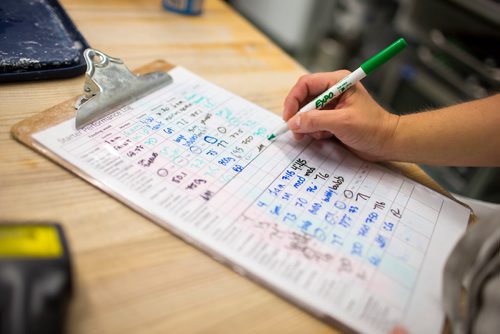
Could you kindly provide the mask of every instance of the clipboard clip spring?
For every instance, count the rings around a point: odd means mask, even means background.
[[[94,49],[89,48],[84,51],[84,56],[87,66],[84,88],[84,94],[78,98],[75,107],[77,110],[75,122],[76,129],[80,129],[145,96],[156,90],[173,82],[172,76],[165,72],[153,72],[142,75],[136,75],[127,68],[121,59],[108,56],[102,52]]]

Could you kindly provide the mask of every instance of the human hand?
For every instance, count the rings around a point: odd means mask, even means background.
[[[304,135],[309,135],[317,139],[322,139],[334,136],[360,157],[374,161],[383,160],[391,144],[392,137],[398,124],[399,116],[389,113],[376,102],[359,82],[347,90],[333,101],[328,104],[321,110],[314,110],[296,115],[299,109],[320,94],[348,75],[351,72],[344,70],[334,72],[310,74],[301,77],[285,99],[283,117],[297,140],[302,139]]]

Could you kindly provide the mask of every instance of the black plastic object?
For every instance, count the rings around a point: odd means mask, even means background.
[[[0,0],[0,82],[5,82],[64,78],[76,76],[85,72],[86,64],[82,52],[89,46],[57,0]]]
[[[61,226],[56,224],[18,224],[0,223],[0,334],[64,334],[66,316],[72,291],[72,273],[68,247]]]

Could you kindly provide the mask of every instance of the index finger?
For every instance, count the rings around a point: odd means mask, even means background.
[[[285,100],[284,104],[283,119],[286,121],[296,114],[300,108],[309,102],[317,96],[335,84],[350,73],[348,70],[340,70],[333,72],[324,72],[305,75],[300,78],[291,90]]]

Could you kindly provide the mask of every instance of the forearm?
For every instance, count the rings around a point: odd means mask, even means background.
[[[432,111],[400,116],[397,127],[384,155],[384,160],[407,161],[435,165],[474,166],[500,166],[500,93],[487,98]]]

